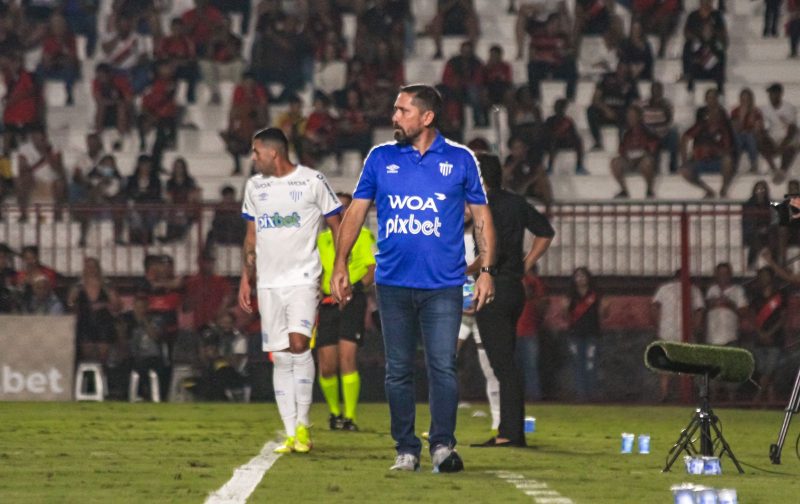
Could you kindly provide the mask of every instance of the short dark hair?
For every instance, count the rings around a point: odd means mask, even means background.
[[[496,155],[488,154],[479,154],[477,158],[480,168],[480,170],[486,189],[499,189],[502,185],[502,169],[500,161]]]
[[[399,92],[413,95],[412,103],[423,111],[432,111],[435,116],[431,125],[433,127],[436,125],[441,114],[443,100],[440,93],[433,86],[422,84],[412,84],[401,87]]]
[[[289,146],[288,139],[281,129],[273,127],[269,127],[260,130],[255,133],[253,137],[254,142],[256,140],[263,142],[263,143],[270,142],[279,144],[282,148],[284,152],[288,152]]]
[[[221,190],[221,195],[224,196],[230,194],[234,196],[236,192],[234,187],[230,185],[225,185]]]

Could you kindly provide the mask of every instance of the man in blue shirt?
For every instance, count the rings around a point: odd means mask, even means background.
[[[435,127],[441,111],[441,98],[435,89],[425,84],[402,87],[394,105],[393,124],[395,141],[374,147],[368,156],[338,236],[331,289],[339,304],[349,303],[352,293],[347,272],[347,258],[373,201],[377,208],[378,227],[376,283],[386,354],[385,386],[390,408],[392,436],[396,443],[397,457],[391,470],[418,470],[422,444],[415,434],[414,361],[418,338],[422,337],[428,374],[431,420],[429,440],[434,473],[463,471],[463,463],[454,448],[458,389],[456,371],[456,347],[462,312],[462,286],[465,280],[466,268],[463,234],[465,204],[469,205],[473,214],[476,242],[483,266],[475,287],[476,310],[493,301],[494,287],[495,232],[476,158],[470,150],[441,136]]]

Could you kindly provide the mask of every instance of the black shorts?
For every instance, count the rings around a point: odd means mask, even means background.
[[[360,291],[354,291],[352,299],[341,312],[338,305],[322,304],[319,309],[319,319],[315,346],[319,348],[324,346],[335,345],[341,340],[351,341],[359,345],[363,343],[364,329],[364,320],[367,302],[365,293]]]

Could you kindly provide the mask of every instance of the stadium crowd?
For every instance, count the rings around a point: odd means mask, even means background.
[[[185,360],[196,368],[195,390],[206,398],[244,397],[249,355],[257,354],[258,321],[232,307],[229,280],[214,274],[214,244],[240,245],[244,234],[235,187],[224,187],[219,198],[201,193],[187,161],[179,157],[165,168],[163,152],[179,150],[181,130],[195,127],[185,116],[185,105],[200,101],[200,85],[208,88],[208,105],[231,104],[219,134],[232,158],[232,174],[246,173],[252,133],[268,123],[282,128],[298,161],[313,168],[325,157],[353,150],[367,156],[375,128],[386,125],[399,86],[405,82],[404,58],[415,49],[414,13],[408,0],[282,2],[278,0],[247,1],[195,0],[180,11],[159,0],[115,0],[108,16],[102,18],[99,0],[4,1],[0,1],[0,69],[5,83],[0,160],[0,203],[14,195],[24,223],[31,200],[53,202],[58,217],[67,204],[81,227],[81,245],[93,219],[112,219],[117,243],[145,244],[182,240],[197,217],[191,205],[204,199],[219,199],[195,276],[176,278],[169,256],[148,255],[142,282],[121,297],[93,258],[86,259],[82,276],[68,291],[59,288],[57,273],[40,263],[36,247],[23,248],[19,265],[8,246],[0,251],[3,278],[0,312],[43,314],[77,313],[78,359],[99,360],[126,380],[130,369],[156,370],[165,393],[170,369]],[[738,104],[723,104],[729,38],[721,9],[706,0],[684,16],[679,0],[619,2],[633,14],[627,32],[611,0],[578,0],[572,12],[565,2],[508,3],[517,14],[515,59],[527,58],[527,83],[518,86],[503,46],[492,46],[485,61],[476,54],[482,23],[471,0],[442,0],[422,36],[434,37],[434,59],[445,58],[442,36],[459,35],[466,38],[435,79],[445,104],[439,130],[450,139],[469,141],[474,150],[489,150],[489,141],[464,137],[467,124],[487,128],[495,106],[508,111],[508,156],[503,162],[505,187],[549,205],[555,200],[549,178],[560,150],[576,152],[575,176],[586,175],[586,152],[604,150],[602,127],[615,127],[621,141],[609,168],[619,184],[618,199],[631,197],[625,177],[636,173],[646,180],[646,197],[653,199],[662,156],[668,159],[668,171],[703,189],[706,197],[725,196],[735,175],[743,172],[742,155],[750,172],[760,173],[759,160],[763,158],[775,183],[783,183],[798,153],[797,109],[784,100],[781,83],[768,86],[769,103],[755,103],[752,90],[742,90]],[[760,269],[750,299],[731,287],[730,266],[719,265],[713,286],[693,304],[709,323],[739,328],[755,348],[766,396],[777,353],[784,341],[774,322],[748,327],[747,307],[756,312],[776,291],[772,268]],[[572,277],[567,311],[569,346],[574,362],[577,398],[591,399],[602,338],[603,300],[589,269],[579,268]],[[92,68],[92,126],[83,155],[70,167],[49,137],[44,80],[64,82],[66,106],[74,106],[74,89],[85,68]],[[654,79],[654,61],[666,58],[669,41],[678,28],[683,29],[682,80],[690,92],[700,80],[714,81],[689,128],[675,123],[674,108],[663,83]],[[742,234],[753,269],[764,246],[771,249],[777,264],[786,262],[786,249],[798,240],[767,218],[768,186],[760,181],[747,202]],[[528,397],[540,398],[537,363],[546,358],[536,346],[548,300],[543,280],[533,275],[526,279],[528,306],[518,326],[520,357],[525,363]],[[787,2],[789,55],[796,58],[800,29],[800,2]],[[661,339],[675,338],[662,327],[677,299],[674,288],[656,293]],[[564,80],[567,88],[544,117],[541,80]],[[590,105],[583,111],[574,106],[577,81],[589,77],[597,83]],[[344,39],[343,12],[356,13],[357,27],[352,52]],[[117,166],[116,154],[132,141],[140,153],[134,166]],[[582,36],[603,37],[589,65],[580,56]],[[777,37],[775,9],[766,9],[764,37]],[[722,187],[714,191],[700,176],[710,173],[722,174]],[[585,113],[590,133],[582,136],[573,115]],[[221,82],[235,82],[230,101],[222,99]],[[85,38],[85,62],[78,56],[77,36]],[[649,96],[640,96],[639,82],[650,82]],[[732,345],[739,337],[726,337],[708,342]],[[165,235],[154,236],[158,222],[167,222]],[[311,103],[303,103],[303,90],[313,89]],[[800,182],[791,180],[788,192],[798,192]],[[658,48],[652,48],[647,35],[658,36]],[[180,81],[185,82],[185,100],[178,93]],[[89,209],[99,205],[107,209],[101,215]],[[30,54],[42,54],[32,66]]]

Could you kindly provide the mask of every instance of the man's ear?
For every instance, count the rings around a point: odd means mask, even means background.
[[[433,124],[435,117],[434,111],[428,110],[422,114],[423,124],[425,127],[429,127]]]

